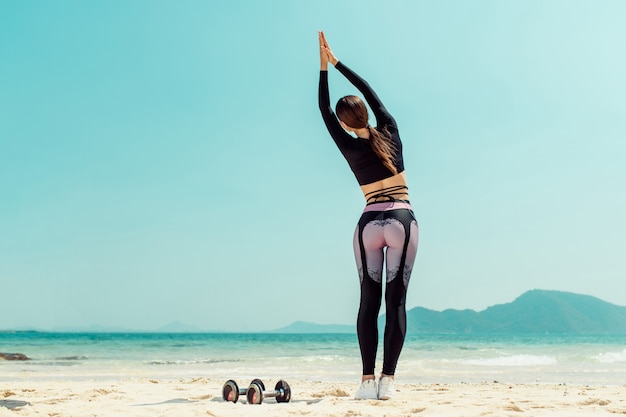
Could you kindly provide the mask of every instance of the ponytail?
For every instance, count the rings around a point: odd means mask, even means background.
[[[338,119],[351,128],[361,128],[366,127],[370,134],[370,141],[372,148],[386,168],[395,175],[398,173],[397,169],[394,164],[397,150],[392,142],[390,133],[386,127],[379,129],[373,127],[368,124],[368,113],[367,108],[363,101],[357,96],[350,95],[342,98],[338,101],[335,108]]]
[[[370,141],[372,148],[387,169],[395,175],[398,173],[397,169],[394,164],[397,150],[390,140],[390,132],[384,127],[381,132],[368,124],[367,128],[370,134]]]

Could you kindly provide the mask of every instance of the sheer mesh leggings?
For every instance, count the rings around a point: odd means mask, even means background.
[[[406,208],[393,209],[393,204],[385,204],[386,209],[365,211],[361,216],[354,235],[354,250],[361,283],[361,293],[360,306],[357,321],[357,331],[363,366],[363,375],[374,375],[378,338],[378,315],[381,307],[383,287],[382,283],[383,265],[385,264],[386,287],[385,292],[386,318],[384,340],[383,374],[394,375],[396,367],[404,342],[406,331],[406,293],[417,250],[418,238],[418,226],[412,211]]]

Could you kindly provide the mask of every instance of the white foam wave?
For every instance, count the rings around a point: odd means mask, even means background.
[[[309,363],[324,362],[339,362],[345,360],[343,357],[335,355],[321,355],[317,356],[306,356],[299,359],[303,362]]]
[[[602,353],[595,356],[594,355],[594,359],[601,363],[622,363],[626,362],[626,349],[622,350],[624,351],[618,352],[612,352]]]
[[[205,364],[210,364],[229,363],[240,362],[240,360],[224,360],[204,359],[199,360],[153,360],[147,363],[153,365],[184,365]]]
[[[551,356],[541,356],[522,354],[521,355],[501,356],[503,357],[472,359],[462,360],[461,363],[469,365],[482,366],[488,366],[499,367],[497,366],[508,367],[543,366],[553,365],[557,363],[557,359]]]

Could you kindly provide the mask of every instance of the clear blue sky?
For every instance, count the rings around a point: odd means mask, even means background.
[[[626,306],[626,220],[626,54],[626,2],[561,0],[487,1],[327,1],[165,1],[151,0],[67,1],[4,0],[0,10],[0,329],[102,325],[151,330],[176,320],[208,330],[254,331],[278,328],[296,320],[353,324],[358,306],[358,280],[351,247],[352,233],[364,203],[355,179],[325,130],[317,106],[318,59],[317,30],[324,30],[337,56],[371,82],[400,125],[412,202],[420,224],[420,246],[408,297],[408,307],[480,309],[511,301],[526,290],[540,288],[588,294]],[[330,69],[331,100],[356,92],[334,69]]]

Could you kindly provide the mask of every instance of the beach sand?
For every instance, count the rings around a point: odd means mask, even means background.
[[[173,380],[163,379],[124,379],[75,381],[51,380],[0,382],[0,417],[35,416],[63,417],[102,416],[204,416],[247,416],[332,416],[341,417],[364,416],[474,416],[478,417],[493,416],[626,416],[626,386],[583,386],[536,384],[508,384],[495,382],[476,384],[403,384],[398,381],[396,398],[386,401],[352,399],[358,384],[298,381],[288,381],[292,389],[292,402],[278,404],[273,398],[266,399],[261,405],[248,405],[244,398],[237,403],[224,402],[221,397],[222,380],[198,378]],[[267,387],[273,387],[276,381],[265,381]]]

